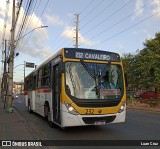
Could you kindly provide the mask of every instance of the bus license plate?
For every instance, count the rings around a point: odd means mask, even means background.
[[[97,121],[96,120],[95,125],[105,125],[105,121]]]

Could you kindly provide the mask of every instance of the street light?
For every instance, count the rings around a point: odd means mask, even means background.
[[[16,42],[20,40],[21,39],[35,30],[41,28],[47,28],[49,26],[42,26],[41,24],[41,26],[33,29],[18,39],[17,38]]]
[[[20,64],[16,66],[15,65],[14,69],[19,66],[21,65],[25,65],[24,64]]]
[[[30,33],[39,28],[44,28],[49,26],[42,26],[42,25],[39,27],[33,29],[29,32],[24,35],[15,41],[14,39],[15,29],[14,21],[15,19],[15,15],[13,12],[12,18],[13,16],[12,22],[11,37],[11,42],[10,57],[9,70],[9,74],[8,89],[8,95],[7,106],[7,110],[10,114],[11,113],[13,112],[12,105],[12,100],[13,84],[13,70],[14,56],[15,46],[15,42],[19,41],[21,39]],[[15,10],[14,5],[15,7],[15,1],[13,1],[13,7]],[[14,12],[16,11],[14,10],[13,10]]]

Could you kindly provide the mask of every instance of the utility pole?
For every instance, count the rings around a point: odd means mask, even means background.
[[[1,86],[2,88],[1,92],[2,98],[5,102],[6,100],[7,86],[7,73],[6,68],[7,64],[6,59],[7,59],[6,54],[6,42],[7,42],[5,39],[4,44],[5,42],[4,53],[3,51],[4,55],[4,65],[3,69],[4,67],[3,73],[2,82]]]
[[[9,113],[12,113],[13,112],[12,105],[12,100],[13,96],[12,98],[13,88],[13,74],[14,58],[14,53],[15,47],[14,43],[15,43],[14,39],[15,31],[15,0],[13,0],[13,4],[12,15],[12,21],[11,36],[11,43],[10,47],[11,45],[10,52],[10,56],[9,71],[9,80],[8,85],[9,83],[8,90],[8,94],[7,105],[7,109]]]
[[[24,60],[24,84],[25,82],[25,65],[26,65]]]
[[[7,54],[6,56],[7,50],[7,45],[6,47],[7,43],[7,40],[5,40],[5,48],[4,55],[5,53],[4,64],[4,73],[3,80],[4,86],[3,84],[4,88],[4,109],[5,107],[6,100],[7,94],[7,69],[6,71],[7,67]]]
[[[78,48],[78,32],[79,28],[78,30],[79,20],[79,14],[76,14],[76,35],[75,39],[76,43],[76,48]]]

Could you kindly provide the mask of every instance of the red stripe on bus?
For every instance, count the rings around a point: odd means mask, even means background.
[[[24,95],[28,95],[28,92],[26,91],[25,90]]]
[[[39,93],[50,93],[52,91],[49,89],[40,89],[35,92]]]

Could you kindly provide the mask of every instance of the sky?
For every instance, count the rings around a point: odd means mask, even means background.
[[[143,44],[146,39],[154,38],[155,34],[160,31],[160,0],[66,0],[33,0],[32,11],[28,15],[28,19],[27,26],[21,37],[17,36],[26,8],[25,7],[29,0],[24,0],[22,5],[18,21],[16,25],[15,40],[19,39],[15,51],[19,53],[19,56],[15,57],[14,62],[14,81],[16,82],[23,81],[23,67],[24,61],[34,63],[39,65],[48,58],[63,47],[75,47],[75,30],[76,14],[79,14],[79,23],[78,21],[79,36],[78,40],[79,48],[97,49],[119,53],[121,56],[125,53],[136,53],[136,51],[144,48]],[[1,51],[4,48],[3,39],[10,40],[10,35],[12,15],[12,0],[9,0],[9,3],[6,8],[6,0],[0,0],[0,45]],[[32,68],[26,68],[26,75],[32,71]],[[39,28],[41,25],[48,26],[47,28]],[[5,31],[5,37],[4,34],[4,25],[6,24]],[[0,53],[0,57],[2,61],[2,51]],[[3,66],[0,73],[1,75],[2,73]],[[6,19],[6,12],[8,16]]]

